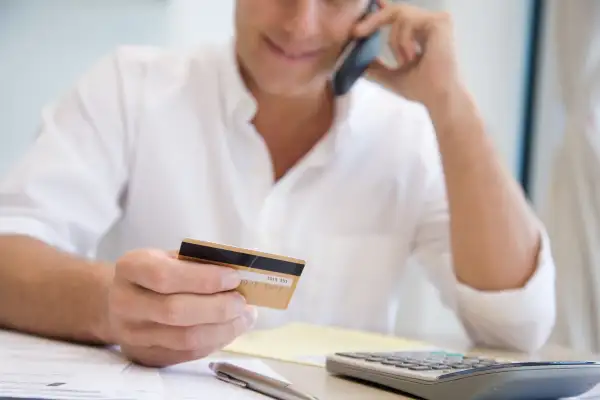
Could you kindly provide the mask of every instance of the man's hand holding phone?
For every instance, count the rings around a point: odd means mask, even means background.
[[[162,367],[201,358],[224,347],[252,327],[256,319],[256,308],[247,305],[243,296],[233,290],[241,283],[236,270],[220,266],[201,264],[178,260],[175,255],[156,250],[139,250],[127,254],[116,262],[115,277],[109,294],[108,317],[113,340],[131,360],[147,366]]]
[[[355,37],[366,37],[384,26],[389,25],[390,29],[388,44],[398,64],[398,68],[390,68],[381,61],[376,59],[370,66],[366,74],[383,86],[408,99],[422,103],[429,108],[433,107],[442,99],[450,95],[456,90],[462,90],[455,50],[451,17],[446,13],[433,12],[406,4],[392,4],[385,0],[378,0],[379,10],[370,14],[355,26]]]

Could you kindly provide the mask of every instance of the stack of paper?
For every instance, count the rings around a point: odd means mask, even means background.
[[[211,361],[227,361],[277,379],[286,380],[258,360],[231,360],[211,358],[182,364],[161,370],[140,367],[124,359],[117,349],[105,349],[74,345],[0,330],[0,398],[46,399],[67,400],[160,400],[164,399],[181,400],[210,399],[265,399],[261,395],[218,380],[208,366]]]
[[[239,338],[225,349],[230,352],[318,366],[324,366],[326,355],[336,352],[367,351],[403,351],[433,349],[431,345],[426,343],[378,334],[298,323],[294,323],[278,328],[251,332]]]
[[[0,330],[0,397],[54,399],[162,399],[162,387],[157,370],[147,369],[132,365],[122,357],[117,351],[70,344]]]

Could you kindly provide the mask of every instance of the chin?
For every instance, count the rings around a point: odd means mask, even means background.
[[[242,46],[238,46],[238,55],[240,64],[244,78],[249,85],[254,87],[259,90],[269,94],[283,96],[295,96],[320,90],[326,86],[329,77],[324,69],[319,63],[307,63],[295,65],[288,63],[284,63],[262,47]]]

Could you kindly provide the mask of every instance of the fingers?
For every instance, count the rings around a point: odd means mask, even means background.
[[[380,60],[376,58],[370,65],[366,72],[367,76],[380,82],[387,82],[392,75],[395,71],[391,69],[387,66]]]
[[[233,290],[241,283],[237,271],[229,268],[178,260],[176,254],[152,250],[142,250],[128,253],[117,262],[115,276],[109,294],[109,314],[116,341],[131,360],[150,366],[164,366],[201,358],[221,348],[252,327],[256,319],[256,310],[246,304],[245,297]]]
[[[384,7],[380,9],[380,10],[370,14],[362,20],[357,23],[354,29],[354,35],[358,37],[362,37],[367,36],[373,33],[378,29],[385,25],[392,23],[396,19],[397,10],[393,7]]]
[[[403,22],[405,23],[400,23],[394,24],[388,38],[388,45],[391,49],[401,67],[405,67],[414,62],[417,61],[421,54],[421,50],[420,46],[415,39],[417,36],[417,32],[414,26],[408,21]]]
[[[201,352],[176,351],[160,347],[139,347],[132,345],[127,345],[123,344],[120,346],[122,352],[126,355],[128,359],[140,365],[152,368],[162,368],[202,358],[208,355]]]
[[[196,263],[177,259],[171,254],[153,250],[138,250],[127,254],[117,262],[116,279],[128,281],[155,292],[164,294],[181,293],[211,294],[235,289],[240,283],[239,274],[233,269],[220,266]]]
[[[380,0],[379,3],[382,9],[369,15],[365,18],[357,23],[354,29],[354,36],[359,37],[367,36],[386,25],[392,25],[392,31],[397,31],[389,36],[394,42],[394,46],[400,46],[403,53],[408,57],[405,61],[413,61],[419,53],[419,46],[416,41],[417,37],[428,32],[431,28],[439,25],[439,21],[446,21],[450,16],[446,13],[435,13],[410,5],[401,5],[387,4],[386,1]]]
[[[397,45],[396,37],[399,37],[400,25],[398,24],[393,24],[390,30],[388,38],[388,46],[397,62],[400,67],[407,62],[407,57],[403,51],[402,47]]]
[[[245,311],[246,303],[244,297],[235,291],[219,293],[211,295],[181,294],[164,295],[147,290],[135,285],[126,282],[120,284],[111,295],[111,308],[113,313],[121,319],[136,321],[145,321],[174,326],[191,326],[201,324],[223,323],[239,317]]]
[[[150,348],[155,347],[172,350],[178,352],[189,353],[194,356],[205,356],[225,346],[252,327],[255,321],[255,312],[249,307],[242,315],[225,323],[200,325],[185,327],[178,327],[156,324],[133,324],[126,327],[121,335],[122,341],[125,345]]]
[[[412,26],[408,22],[404,24],[399,24],[398,27],[395,38],[390,38],[391,42],[395,40],[395,45],[400,48],[400,50],[404,57],[404,61],[407,63],[413,62],[416,57],[415,32]]]

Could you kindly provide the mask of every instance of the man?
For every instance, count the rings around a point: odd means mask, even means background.
[[[2,185],[0,195],[0,325],[15,329],[74,341],[120,344],[127,357],[146,365],[162,366],[206,356],[255,326],[266,327],[297,320],[384,332],[393,330],[394,295],[405,263],[413,257],[425,268],[445,301],[461,318],[474,342],[533,351],[546,341],[554,321],[554,267],[542,227],[493,150],[481,118],[458,73],[450,17],[409,6],[380,2],[381,9],[361,20],[368,0],[238,0],[235,13],[236,39],[232,49],[205,47],[187,56],[143,48],[125,48],[99,63],[62,99],[45,113],[42,133],[33,147]],[[275,252],[308,261],[288,311],[261,309],[258,315],[234,290],[241,282],[235,271],[222,267],[193,264],[177,260],[172,251],[187,237]],[[329,84],[334,64],[348,40],[365,36],[386,25],[391,26],[390,45],[401,67],[393,70],[376,60],[368,72],[374,82],[361,80],[348,95],[334,99]],[[97,247],[112,226],[120,255],[114,264],[96,260]]]

